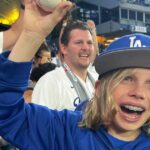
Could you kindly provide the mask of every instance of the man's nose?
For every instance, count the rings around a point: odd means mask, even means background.
[[[82,45],[82,49],[85,50],[89,49],[90,47],[88,43],[83,43]]]

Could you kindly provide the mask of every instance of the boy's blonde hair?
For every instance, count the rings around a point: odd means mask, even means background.
[[[116,71],[110,72],[106,74],[100,78],[100,85],[97,90],[98,90],[98,94],[95,93],[95,95],[91,101],[90,101],[85,110],[82,121],[80,122],[79,123],[79,127],[85,127],[90,128],[94,130],[96,130],[101,126],[99,125],[103,125],[107,128],[111,123],[114,116],[116,112],[116,105],[114,100],[113,99],[112,94],[116,86],[126,77],[132,74],[135,69],[131,68],[132,69],[120,69]],[[143,125],[147,126],[146,131],[149,135],[150,133],[150,119]]]

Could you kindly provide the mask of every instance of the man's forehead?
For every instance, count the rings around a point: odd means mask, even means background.
[[[73,37],[83,37],[81,36],[90,37],[91,39],[92,36],[89,30],[75,29],[73,29],[70,33],[70,38]]]

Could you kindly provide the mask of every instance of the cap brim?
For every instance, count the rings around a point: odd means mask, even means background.
[[[150,48],[133,48],[132,50],[130,49],[124,49],[111,52],[107,53],[107,52],[102,55],[97,56],[95,60],[95,68],[98,74],[101,75],[110,71],[117,70],[115,69],[128,68],[134,68],[132,67],[139,68],[150,68]]]

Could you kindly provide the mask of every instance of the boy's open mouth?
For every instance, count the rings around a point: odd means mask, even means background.
[[[142,107],[136,106],[124,104],[125,105],[121,105],[120,107],[123,113],[124,112],[130,114],[142,115],[141,114],[146,110]]]

